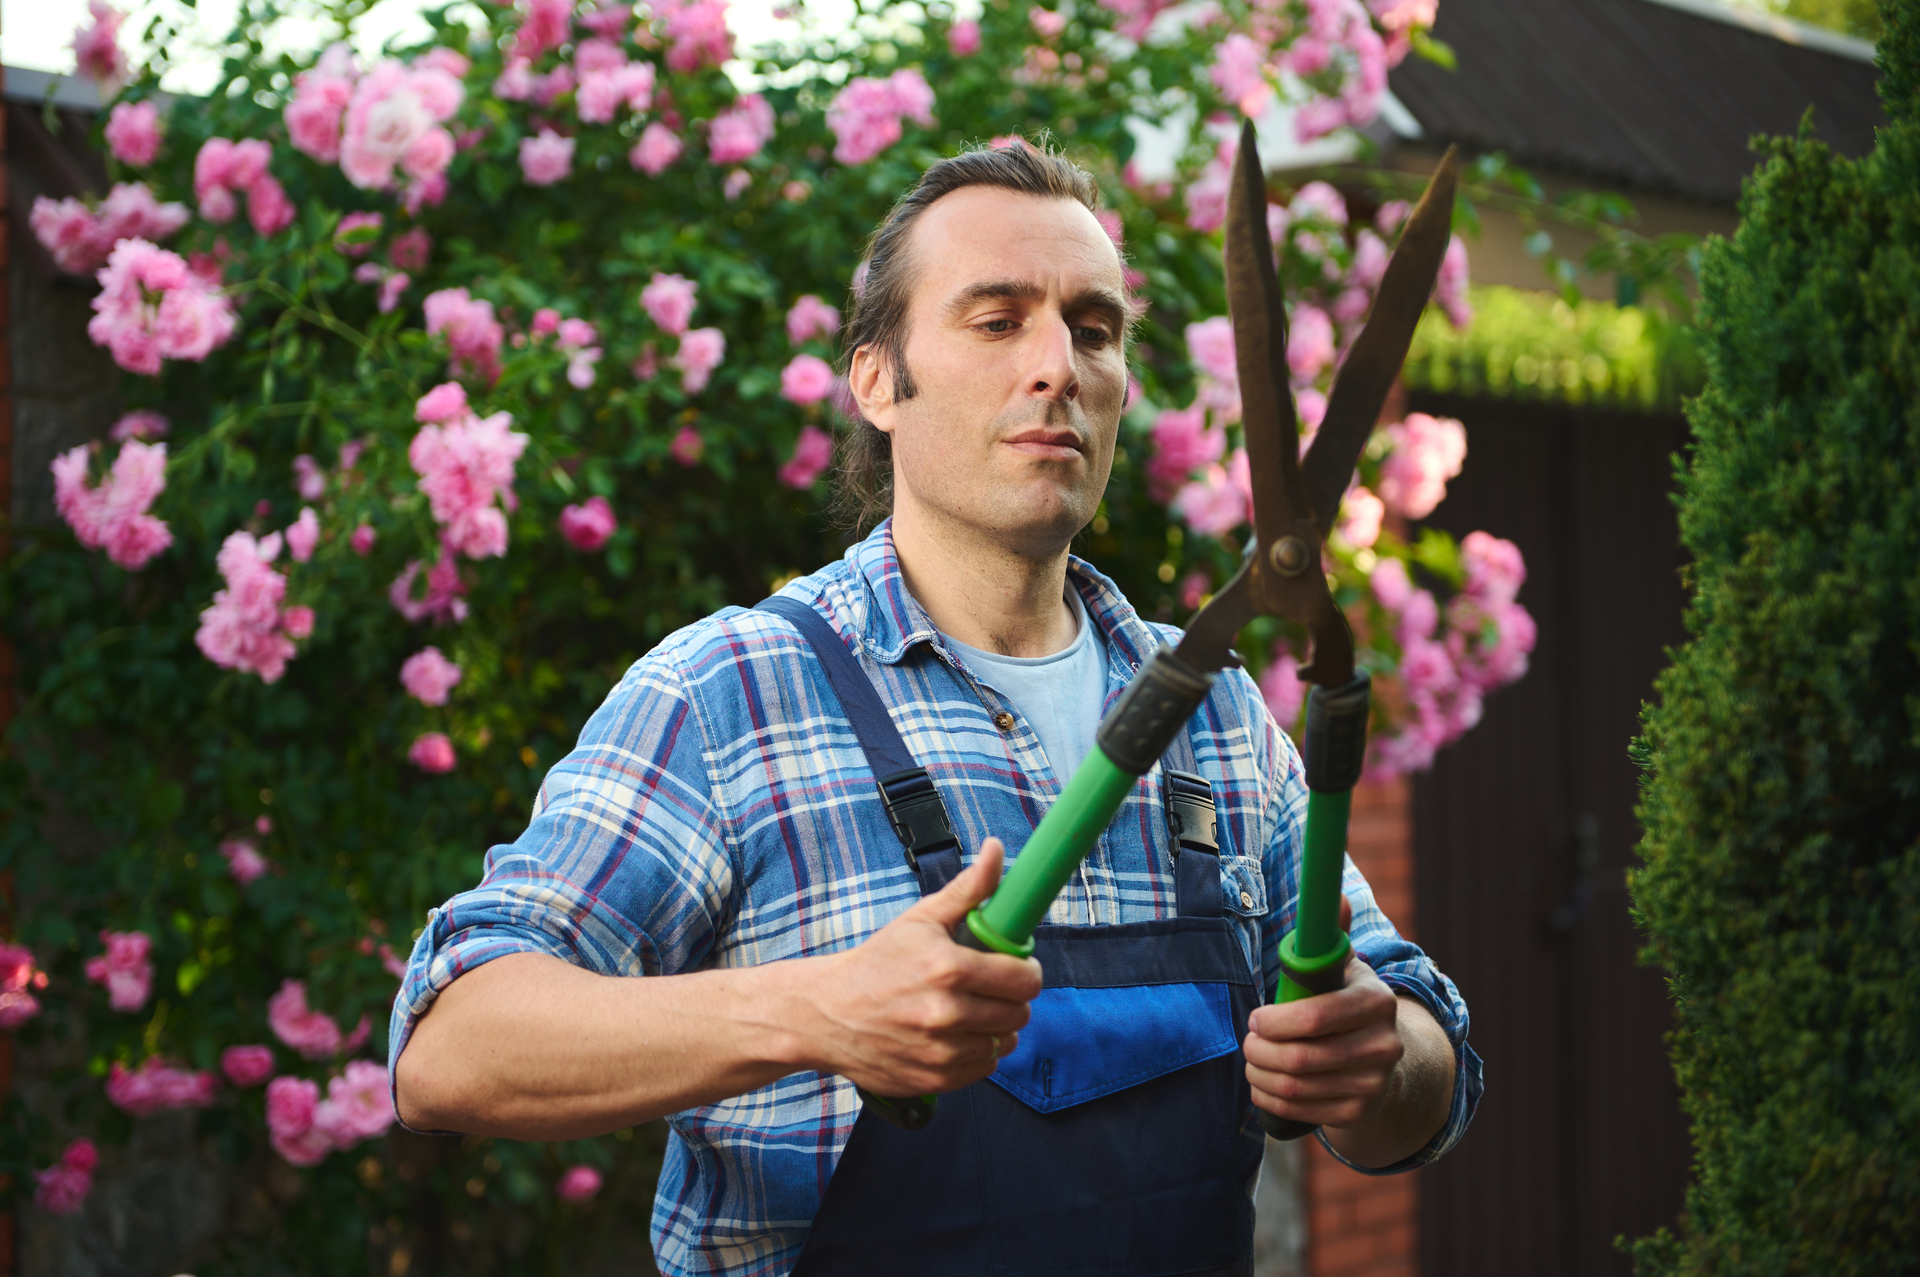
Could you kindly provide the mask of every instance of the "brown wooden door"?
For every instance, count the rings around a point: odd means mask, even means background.
[[[1478,528],[1515,541],[1525,554],[1529,576],[1520,597],[1538,621],[1539,638],[1528,677],[1489,699],[1484,720],[1415,782],[1413,828],[1420,939],[1462,989],[1472,1014],[1471,1040],[1486,1062],[1486,1095],[1471,1131],[1451,1156],[1420,1174],[1422,1277],[1626,1277],[1631,1267],[1612,1241],[1673,1223],[1680,1209],[1690,1154],[1662,1038],[1669,1024],[1664,982],[1639,964],[1623,876],[1640,833],[1633,813],[1638,779],[1627,750],[1667,646],[1684,638],[1672,458],[1687,439],[1682,418],[1416,395],[1411,408],[1461,417],[1470,431],[1465,469],[1431,522],[1457,535]]]

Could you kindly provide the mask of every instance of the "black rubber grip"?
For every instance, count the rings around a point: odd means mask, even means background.
[[[1319,1129],[1318,1125],[1279,1117],[1263,1110],[1259,1110],[1260,1123],[1267,1134],[1276,1140],[1289,1141],[1303,1137]]]
[[[1314,686],[1309,695],[1304,742],[1306,780],[1310,789],[1323,792],[1339,792],[1352,789],[1361,777],[1365,761],[1370,700],[1370,674],[1361,669],[1344,685],[1331,689]]]
[[[896,1098],[878,1096],[856,1087],[864,1105],[892,1125],[906,1131],[919,1131],[925,1129],[933,1119],[936,1107],[936,1097],[930,1095]]]
[[[1136,675],[1101,724],[1095,741],[1111,762],[1129,774],[1139,776],[1148,772],[1169,746],[1211,688],[1212,676],[1192,669],[1167,646],[1162,645]]]

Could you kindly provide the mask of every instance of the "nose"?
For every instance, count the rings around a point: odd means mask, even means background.
[[[1056,318],[1037,327],[1033,344],[1033,361],[1028,374],[1028,393],[1032,396],[1056,402],[1073,402],[1080,390],[1072,333],[1063,319]]]

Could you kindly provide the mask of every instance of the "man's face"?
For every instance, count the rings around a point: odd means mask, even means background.
[[[925,210],[911,236],[913,287],[904,357],[917,394],[900,401],[877,350],[864,347],[853,359],[852,389],[866,418],[892,438],[896,518],[939,522],[976,533],[1013,552],[1040,558],[1056,555],[1093,516],[1109,475],[1128,380],[1123,347],[1126,303],[1118,254],[1093,215],[1075,200],[1036,197],[992,187],[967,187],[943,197]]]

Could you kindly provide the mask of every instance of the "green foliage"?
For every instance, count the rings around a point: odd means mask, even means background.
[[[1639,1272],[1650,1275],[1903,1275],[1920,1267],[1920,789],[1920,425],[1920,134],[1909,100],[1889,102],[1894,120],[1869,158],[1848,162],[1807,138],[1776,142],[1745,195],[1740,232],[1705,254],[1700,311],[1709,382],[1690,410],[1697,441],[1682,479],[1681,528],[1694,563],[1689,640],[1658,684],[1659,702],[1646,713],[1643,867],[1631,876],[1636,909],[1675,993],[1673,1056],[1695,1140],[1695,1177],[1682,1226],[1634,1246]],[[1915,4],[1890,11],[1890,48],[1912,49]]]
[[[1498,286],[1480,286],[1471,291],[1475,320],[1467,329],[1455,329],[1433,311],[1423,317],[1408,356],[1404,375],[1409,386],[1441,392],[1618,405],[1643,410],[1677,411],[1682,396],[1698,391],[1703,373],[1691,330],[1657,310],[1584,300],[1573,306],[1553,295]]]
[[[1877,0],[1735,0],[1741,5],[1837,31],[1869,41],[1878,40],[1884,31]]]

